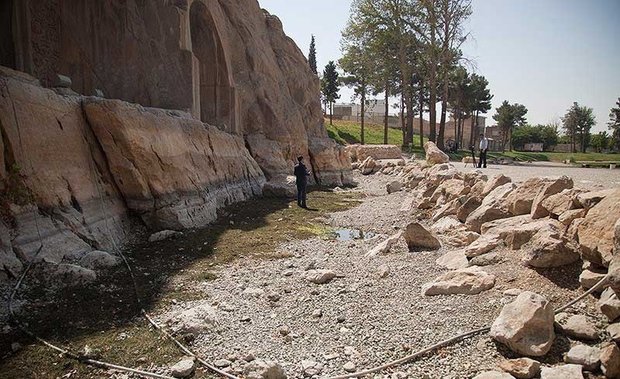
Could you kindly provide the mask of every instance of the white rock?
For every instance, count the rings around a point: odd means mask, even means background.
[[[564,365],[548,368],[550,367],[543,367],[541,371],[541,379],[583,379],[582,369],[582,365],[569,364]]]
[[[337,276],[335,272],[331,270],[321,269],[317,269],[313,270],[310,270],[305,273],[305,279],[313,283],[318,284],[325,284],[329,282]]]
[[[218,368],[223,368],[228,367],[232,365],[232,363],[230,360],[224,359],[220,359],[213,362],[213,365]]]
[[[554,312],[552,307],[545,298],[537,294],[527,291],[522,293],[511,303],[504,306],[499,316],[492,325],[490,334],[493,339],[508,346],[512,350],[520,354],[531,356],[543,356],[549,351],[555,338],[554,327]]]
[[[467,258],[464,253],[458,250],[453,250],[438,258],[436,261],[437,264],[446,268],[453,270],[466,268],[469,266],[469,262]]]
[[[165,323],[170,327],[172,331],[178,334],[185,334],[187,333],[195,335],[208,331],[217,324],[217,311],[207,301],[200,301],[190,309],[179,311],[173,311],[164,316]]]
[[[590,323],[585,315],[573,315],[567,319],[564,325],[562,325],[562,331],[567,335],[578,339],[587,340],[598,340],[598,332],[595,326],[591,323]]]
[[[349,361],[343,365],[343,369],[348,372],[351,373],[355,372],[356,370],[356,365],[352,362]]]
[[[380,278],[386,278],[390,273],[390,269],[388,265],[384,264],[385,265],[381,265],[378,269],[378,273]]]
[[[371,257],[388,253],[393,246],[400,240],[402,236],[402,232],[398,232],[381,243],[367,253],[365,257]]]
[[[194,372],[195,368],[195,362],[193,358],[185,358],[178,362],[173,366],[171,368],[171,373],[173,377],[178,378],[185,378],[190,376]]]
[[[578,364],[583,366],[587,370],[591,371],[595,370],[599,367],[600,363],[600,358],[601,350],[598,348],[585,345],[576,345],[569,350],[564,357],[564,361],[567,363]]]
[[[620,323],[614,323],[616,324],[611,324],[607,327],[607,331],[610,336],[616,343],[620,343]]]
[[[243,372],[247,379],[286,379],[286,374],[281,366],[277,362],[271,361],[267,361],[255,359],[255,360],[249,363],[244,367]]]
[[[495,283],[495,276],[487,273],[476,266],[468,268],[452,271],[442,275],[430,283],[425,284],[422,288],[422,293],[427,296],[438,295],[461,294],[473,295],[489,289],[493,287]]]
[[[175,238],[180,236],[184,234],[183,233],[176,231],[169,230],[166,230],[158,232],[152,234],[149,238],[149,242],[156,242],[165,240],[171,238]]]

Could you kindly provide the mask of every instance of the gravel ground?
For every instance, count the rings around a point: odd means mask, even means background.
[[[572,177],[575,183],[575,187],[586,189],[609,188],[620,187],[620,169],[613,170],[601,168],[584,168],[557,163],[549,162],[536,162],[534,163],[521,163],[518,165],[489,165],[487,169],[482,169],[490,176],[502,174],[510,177],[516,182],[521,182],[533,176],[544,177],[558,177],[564,175]],[[472,166],[468,164],[467,168],[462,162],[452,162],[458,169],[465,170],[470,170]]]
[[[345,366],[353,364],[357,370],[370,368],[401,357],[462,332],[491,324],[505,303],[513,299],[502,294],[506,289],[515,288],[534,291],[545,296],[557,307],[581,293],[578,283],[580,264],[553,270],[535,271],[522,266],[517,252],[511,251],[500,252],[506,261],[483,269],[498,277],[494,289],[472,296],[459,295],[428,297],[421,295],[420,287],[447,270],[437,265],[434,261],[447,251],[410,253],[404,244],[398,245],[387,255],[369,258],[363,255],[387,236],[413,219],[416,215],[399,209],[409,199],[406,191],[387,195],[384,188],[393,178],[381,175],[358,177],[359,186],[352,191],[363,191],[367,196],[362,204],[347,211],[333,214],[325,222],[336,228],[346,227],[379,234],[371,239],[342,241],[322,238],[291,242],[281,246],[281,250],[291,254],[291,258],[269,261],[242,260],[217,269],[217,279],[198,284],[205,297],[218,309],[218,326],[211,332],[198,337],[192,344],[205,358],[213,360],[227,359],[235,362],[229,369],[234,372],[244,365],[241,358],[250,353],[258,358],[278,361],[290,377],[300,378],[313,375],[303,372],[302,363],[318,366],[321,377],[345,374]],[[479,335],[413,362],[382,372],[380,376],[426,378],[467,378],[487,369],[494,369],[503,357],[513,357],[510,352],[494,343],[485,335]],[[334,270],[340,276],[325,285],[316,285],[305,280],[303,276],[308,267]],[[571,310],[586,314],[602,328],[604,323],[595,309],[595,301],[591,298]],[[545,363],[557,363],[571,342],[560,336]],[[500,167],[506,175],[526,174],[527,167]],[[390,274],[382,279],[378,272],[381,266],[388,266]],[[192,307],[190,302],[177,305],[175,309]]]

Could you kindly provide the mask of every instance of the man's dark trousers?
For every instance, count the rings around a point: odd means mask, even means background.
[[[486,168],[487,166],[487,150],[484,150],[480,152],[480,157],[478,165],[478,168]]]
[[[307,183],[302,181],[298,181],[296,182],[297,190],[297,202],[299,206],[305,208],[306,206],[306,187]]]

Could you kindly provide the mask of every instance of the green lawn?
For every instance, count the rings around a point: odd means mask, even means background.
[[[338,120],[334,120],[332,125],[329,124],[329,120],[326,118],[325,123],[329,136],[341,145],[361,143],[360,124],[356,122]],[[384,144],[384,130],[383,125],[371,124],[365,124],[365,144]],[[403,141],[402,132],[400,129],[388,128],[388,144],[401,146]],[[414,145],[419,148],[420,144],[419,135],[414,135]]]
[[[527,152],[510,151],[512,152],[489,152],[489,158],[511,158],[518,161],[540,161],[561,162],[568,160],[577,162],[586,161],[620,161],[620,154],[582,153]],[[329,120],[326,118],[325,123],[329,136],[341,145],[356,144],[361,142],[360,129],[360,124],[356,122],[339,120],[334,120],[332,125],[329,124]],[[383,126],[375,124],[365,124],[365,144],[383,144]],[[402,131],[398,129],[388,128],[388,144],[401,146],[403,141],[402,136]],[[470,151],[462,150],[458,152],[449,154],[450,158],[455,161],[461,160],[465,156],[470,156]],[[415,134],[413,152],[423,155],[423,151],[420,147],[420,136]]]

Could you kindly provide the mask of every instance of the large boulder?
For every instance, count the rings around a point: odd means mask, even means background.
[[[480,194],[481,198],[486,196],[498,187],[499,187],[512,182],[511,178],[508,177],[502,174],[498,174],[500,175],[495,176],[489,180],[484,183],[484,186],[481,193]]]
[[[459,208],[456,213],[457,218],[462,222],[466,222],[468,216],[482,204],[482,200],[478,197],[472,196],[467,199]]]
[[[528,356],[542,356],[548,353],[551,348],[555,337],[554,328],[554,311],[549,302],[543,296],[527,291],[522,293],[511,303],[504,306],[499,316],[492,325],[490,334],[493,339],[507,346],[516,353]]]
[[[187,309],[178,311],[172,311],[164,315],[163,318],[164,323],[169,326],[173,333],[179,335],[188,334],[197,335],[206,332],[216,326],[218,321],[217,310],[207,301],[199,301]]]
[[[574,189],[568,189],[558,193],[550,196],[543,200],[541,205],[547,212],[551,217],[558,219],[560,215],[568,211],[572,210],[576,208],[576,202],[575,198],[579,192]]]
[[[566,176],[561,177],[556,179],[551,180],[547,180],[545,184],[538,192],[532,203],[531,215],[533,219],[549,216],[549,212],[544,208],[543,204],[542,204],[544,200],[553,195],[561,192],[567,189],[572,189],[574,184],[572,179]]]
[[[493,234],[486,234],[483,235],[471,244],[465,248],[464,254],[468,258],[473,258],[487,253],[491,251],[497,247],[502,243],[502,239],[499,235]]]
[[[604,290],[597,304],[599,309],[607,318],[611,322],[615,321],[616,319],[620,318],[620,298],[613,288],[608,288]]]
[[[380,164],[373,158],[369,156],[364,160],[360,166],[360,170],[363,175],[368,175],[372,174],[377,171],[381,168]]]
[[[410,251],[423,250],[436,250],[441,248],[441,243],[433,233],[425,228],[424,226],[417,222],[408,224],[403,234],[408,247]]]
[[[578,195],[576,199],[577,202],[582,208],[589,209],[593,207],[609,195],[614,193],[617,189],[605,189],[603,190],[585,192]]]
[[[617,345],[612,342],[604,345],[601,349],[600,362],[601,360],[601,368],[604,375],[608,378],[613,378],[617,379],[620,378],[620,349]]]
[[[93,251],[88,253],[83,257],[79,261],[79,265],[86,268],[93,270],[108,269],[118,265],[122,263],[122,261],[119,257],[115,256],[103,251]]]
[[[436,143],[429,141],[424,144],[424,148],[426,155],[426,162],[432,165],[445,163],[449,163],[449,157],[434,144]]]
[[[436,260],[436,263],[439,265],[452,270],[456,270],[466,268],[469,266],[469,262],[467,258],[464,253],[458,250],[454,250],[445,254]]]
[[[583,222],[579,225],[578,232],[578,237],[583,258],[594,263],[608,267],[612,259],[614,247],[614,241],[616,229],[616,224],[620,218],[620,188],[610,192],[600,202],[592,207],[588,212]]]
[[[572,347],[565,355],[564,360],[567,363],[582,365],[586,370],[590,371],[594,371],[599,367],[600,363],[600,356],[601,352],[599,348],[580,344]]]
[[[494,286],[496,277],[493,275],[489,274],[477,267],[470,267],[468,268],[452,271],[442,275],[430,283],[425,284],[422,288],[422,292],[425,296],[459,294],[473,295],[490,289]]]
[[[510,183],[505,184],[497,187],[486,196],[479,207],[471,213],[468,216],[465,223],[469,229],[479,233],[483,224],[490,221],[510,217],[511,215],[506,206],[505,199],[514,189],[514,184]]]
[[[593,340],[598,340],[599,336],[596,327],[589,321],[585,315],[574,315],[567,318],[563,324],[561,324],[561,328],[563,333],[569,336],[577,339],[595,341]]]
[[[542,268],[546,268],[559,267],[577,262],[580,258],[577,248],[572,242],[564,238],[559,232],[548,229],[543,229],[534,234],[530,242],[523,247],[524,253],[523,262],[531,267]]]
[[[375,160],[394,159],[402,159],[402,152],[400,147],[395,145],[365,145],[355,144],[346,146],[345,150],[352,161],[356,161],[363,162],[366,158],[371,157]]]
[[[542,189],[546,182],[545,179],[536,177],[528,179],[524,182],[518,185],[512,193],[507,197],[506,201],[508,206],[508,210],[515,216],[527,214],[531,213],[532,204],[539,191]]]

